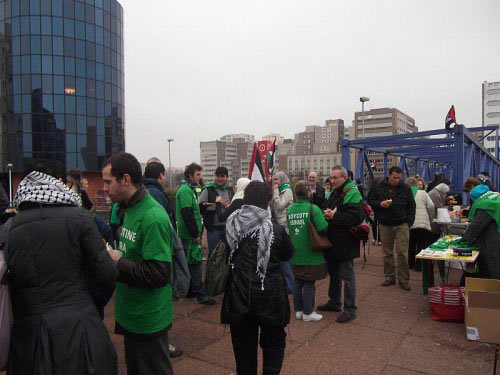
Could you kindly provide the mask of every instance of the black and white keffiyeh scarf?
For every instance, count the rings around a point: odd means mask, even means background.
[[[34,171],[25,177],[21,182],[18,188],[15,198],[15,206],[19,209],[20,204],[27,202],[51,205],[62,205],[81,206],[81,198],[75,193],[70,190],[65,184],[51,176],[43,173]]]
[[[233,266],[232,260],[234,253],[242,239],[246,237],[257,238],[258,243],[257,262],[257,268],[256,272],[260,277],[262,284],[262,290],[264,290],[264,281],[270,256],[270,250],[273,239],[273,225],[271,221],[271,212],[252,205],[243,205],[240,209],[236,210],[227,220],[226,225],[226,236],[230,251],[229,263]]]

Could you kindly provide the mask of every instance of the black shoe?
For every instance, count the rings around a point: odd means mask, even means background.
[[[351,314],[346,312],[342,312],[335,320],[339,323],[347,323],[352,321],[356,319],[356,315],[355,314]]]
[[[192,291],[188,291],[187,296],[186,294],[185,298],[194,298],[195,296],[195,295]]]
[[[408,283],[399,283],[400,288],[406,291],[410,291],[411,289]]]
[[[174,345],[170,344],[169,345],[169,350],[170,358],[177,358],[183,355],[183,350],[179,348],[176,348]]]
[[[196,303],[204,305],[213,305],[215,304],[215,300],[207,296],[205,296],[200,300],[196,299]]]
[[[395,285],[395,280],[387,280],[389,279],[386,280],[380,284],[383,287],[392,286],[390,285]]]
[[[317,310],[320,311],[329,311],[338,312],[342,311],[342,308],[340,307],[335,307],[328,303],[325,304],[317,306]]]

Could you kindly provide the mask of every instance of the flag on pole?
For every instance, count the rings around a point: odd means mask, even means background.
[[[266,155],[268,171],[271,173],[273,171],[275,163],[275,158],[277,146],[276,145],[276,141],[275,139],[273,143],[270,147]]]
[[[249,168],[248,177],[250,180],[254,180],[264,182],[264,173],[260,156],[260,154],[257,147],[257,143],[254,143],[253,151],[251,159]]]
[[[445,121],[445,128],[448,129],[449,129],[451,124],[456,124],[456,120],[455,113],[454,105],[452,105],[448,113],[447,114]]]

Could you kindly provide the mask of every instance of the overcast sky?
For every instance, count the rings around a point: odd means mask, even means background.
[[[126,149],[143,161],[154,154],[168,166],[168,138],[172,138],[172,166],[181,167],[192,161],[199,161],[199,142],[217,139],[228,133],[249,133],[259,137],[274,131],[289,138],[309,125],[323,125],[325,120],[340,118],[350,125],[355,112],[360,110],[359,96],[371,97],[365,108],[395,107],[414,118],[420,130],[443,128],[446,114],[451,105],[455,105],[458,122],[470,126],[481,126],[481,85],[483,81],[500,81],[500,0],[438,0],[340,0],[196,0],[119,0],[124,7],[125,21],[125,71]]]

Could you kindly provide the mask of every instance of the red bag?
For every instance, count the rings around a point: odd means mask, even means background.
[[[463,298],[464,289],[456,285],[439,285],[441,286],[429,288],[429,301],[432,313],[432,319],[437,321],[458,322],[464,322],[464,296]]]

